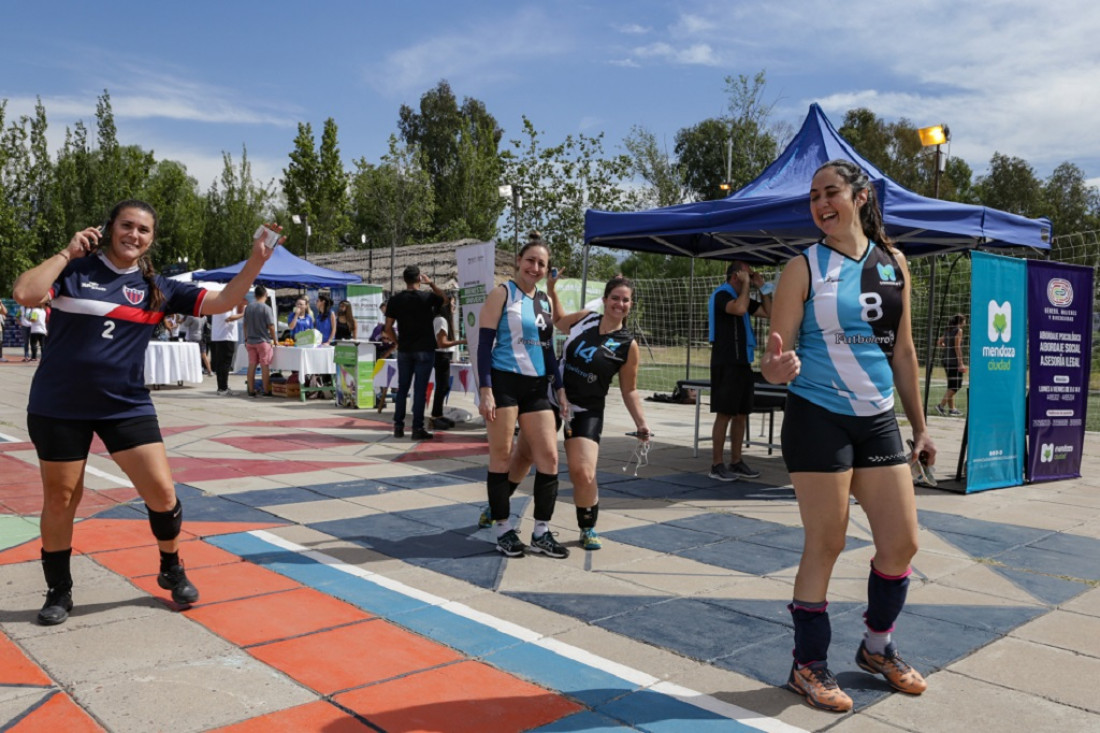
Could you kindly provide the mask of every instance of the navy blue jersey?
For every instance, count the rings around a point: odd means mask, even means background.
[[[591,313],[573,325],[563,348],[562,368],[564,388],[569,402],[587,410],[602,411],[612,380],[626,362],[633,342],[633,336],[625,327],[608,334],[601,334],[599,329],[602,316],[597,313]]]
[[[809,269],[809,289],[796,352],[802,363],[800,374],[790,383],[790,391],[835,413],[862,416],[879,414],[893,409],[893,375],[891,363],[897,332],[904,311],[904,274],[895,256],[885,248],[871,242],[860,260],[852,259],[820,243],[809,247],[803,254]]]
[[[149,392],[144,383],[145,354],[154,329],[167,312],[198,315],[206,292],[194,285],[157,276],[156,281],[165,297],[165,304],[157,311],[148,311],[149,287],[138,268],[119,270],[100,253],[74,260],[68,264],[50,290],[52,305],[47,349],[32,381],[28,412],[37,415],[67,419],[113,419],[155,414]]]

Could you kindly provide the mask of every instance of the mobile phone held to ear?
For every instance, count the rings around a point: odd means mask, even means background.
[[[255,232],[253,236],[254,240],[262,237],[264,241],[264,246],[268,249],[274,249],[282,235],[278,232],[270,228],[265,225],[261,225]]]

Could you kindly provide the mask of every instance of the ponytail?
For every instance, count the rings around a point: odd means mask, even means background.
[[[156,277],[157,274],[151,260],[147,255],[143,255],[139,260],[139,266],[143,277],[149,288],[149,306],[148,310],[155,311],[159,311],[166,301],[163,293],[157,284]]]

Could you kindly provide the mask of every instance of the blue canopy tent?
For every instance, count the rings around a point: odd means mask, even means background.
[[[909,257],[983,247],[1025,246],[1040,249],[1050,249],[1051,224],[1046,218],[1032,219],[985,207],[923,197],[896,183],[859,155],[837,132],[817,104],[812,104],[802,127],[784,151],[758,178],[725,199],[679,205],[638,212],[610,212],[588,209],[585,219],[585,244],[629,250],[721,259],[739,259],[768,264],[783,262],[821,238],[811,218],[808,201],[809,183],[818,167],[829,160],[843,157],[860,165],[872,181],[882,207],[886,229]]]
[[[272,288],[294,288],[331,287],[363,282],[360,276],[320,267],[294,255],[282,245],[277,245],[254,282]],[[241,271],[246,261],[242,261],[235,264],[220,268],[195,272],[191,275],[195,281],[227,282]]]
[[[692,280],[694,276],[694,258],[742,260],[763,264],[780,264],[822,238],[810,214],[808,193],[813,174],[825,161],[840,158],[855,162],[868,174],[878,197],[887,231],[909,258],[986,247],[1027,247],[1050,250],[1051,224],[1047,218],[1031,219],[982,206],[945,201],[919,195],[897,184],[860,155],[842,138],[816,103],[811,105],[801,129],[780,155],[756,179],[725,199],[679,205],[638,212],[609,212],[589,209],[585,217],[585,276],[589,247],[596,246],[692,257]],[[935,259],[930,268],[927,354],[932,354],[932,318],[935,287]],[[924,401],[927,406],[932,359],[927,359]],[[690,350],[686,376],[690,376]]]

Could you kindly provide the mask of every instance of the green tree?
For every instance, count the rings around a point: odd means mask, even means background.
[[[646,208],[664,207],[684,202],[686,198],[686,190],[681,167],[678,163],[658,142],[655,135],[643,126],[634,125],[624,141],[624,146],[631,161],[631,172],[646,182],[647,186],[641,193],[639,203]]]
[[[297,135],[294,141],[294,149],[289,155],[291,162],[283,172],[283,188],[288,212],[303,218],[307,225],[312,226],[315,220],[315,208],[318,204],[321,184],[321,163],[316,149],[311,124],[299,122]],[[288,227],[286,245],[288,249],[297,253],[305,253],[307,245],[307,234],[304,226],[296,227]]]
[[[273,198],[274,181],[265,185],[254,180],[246,148],[242,148],[240,163],[235,166],[230,153],[223,153],[223,171],[218,180],[213,183],[206,197],[206,213],[202,238],[202,253],[198,266],[209,268],[231,264],[247,258],[251,249],[252,236],[256,228],[270,217]]]
[[[549,245],[554,263],[576,275],[580,275],[584,232],[584,214],[588,208],[612,211],[638,209],[638,196],[627,188],[633,164],[625,154],[606,157],[603,148],[603,136],[569,135],[559,144],[548,146],[539,139],[542,134],[525,115],[523,121],[523,138],[509,141],[509,149],[502,153],[504,167],[503,180],[522,189],[523,204],[519,212],[510,206],[509,229],[517,225],[516,213],[519,213],[518,228],[524,230],[539,229]]]
[[[396,136],[390,135],[389,150],[378,165],[374,165],[361,158],[355,162],[356,168],[351,184],[351,201],[356,229],[366,234],[369,246],[395,247],[414,243],[428,231],[432,225],[434,194],[429,173],[424,169],[422,156],[416,149],[400,143]]]
[[[1041,215],[1043,207],[1043,186],[1040,180],[1036,177],[1032,166],[1023,159],[1007,156],[995,151],[990,162],[990,169],[988,174],[979,178],[977,185],[981,201],[984,205],[1029,217]]]
[[[488,240],[496,236],[496,223],[505,205],[496,192],[502,170],[498,146],[503,131],[481,101],[467,96],[460,107],[448,82],[443,80],[421,97],[418,111],[404,104],[400,109],[398,125],[400,136],[406,145],[420,151],[433,188],[435,207],[433,216],[432,233],[435,237],[448,240],[466,237]]]
[[[343,237],[349,233],[351,221],[348,215],[349,201],[348,187],[349,179],[341,161],[337,138],[338,134],[336,123],[331,117],[325,121],[319,155],[318,195],[316,205],[313,209],[316,215],[310,247],[317,252],[327,252],[337,250]]]
[[[729,148],[730,128],[728,121],[717,118],[709,118],[687,128],[683,128],[676,133],[674,149],[688,190],[695,201],[724,199],[730,193],[721,187],[726,184],[726,161]],[[742,185],[751,179],[738,182]]]
[[[159,269],[175,263],[184,265],[183,270],[195,269],[202,258],[202,245],[205,226],[206,202],[198,192],[196,179],[188,175],[184,164],[167,160],[158,162],[139,195],[158,211],[158,227],[155,246],[152,253]]]
[[[1051,219],[1054,234],[1069,234],[1096,229],[1100,224],[1100,192],[1094,187],[1088,184],[1083,170],[1076,165],[1069,162],[1064,162],[1055,168],[1043,185],[1043,213]]]

